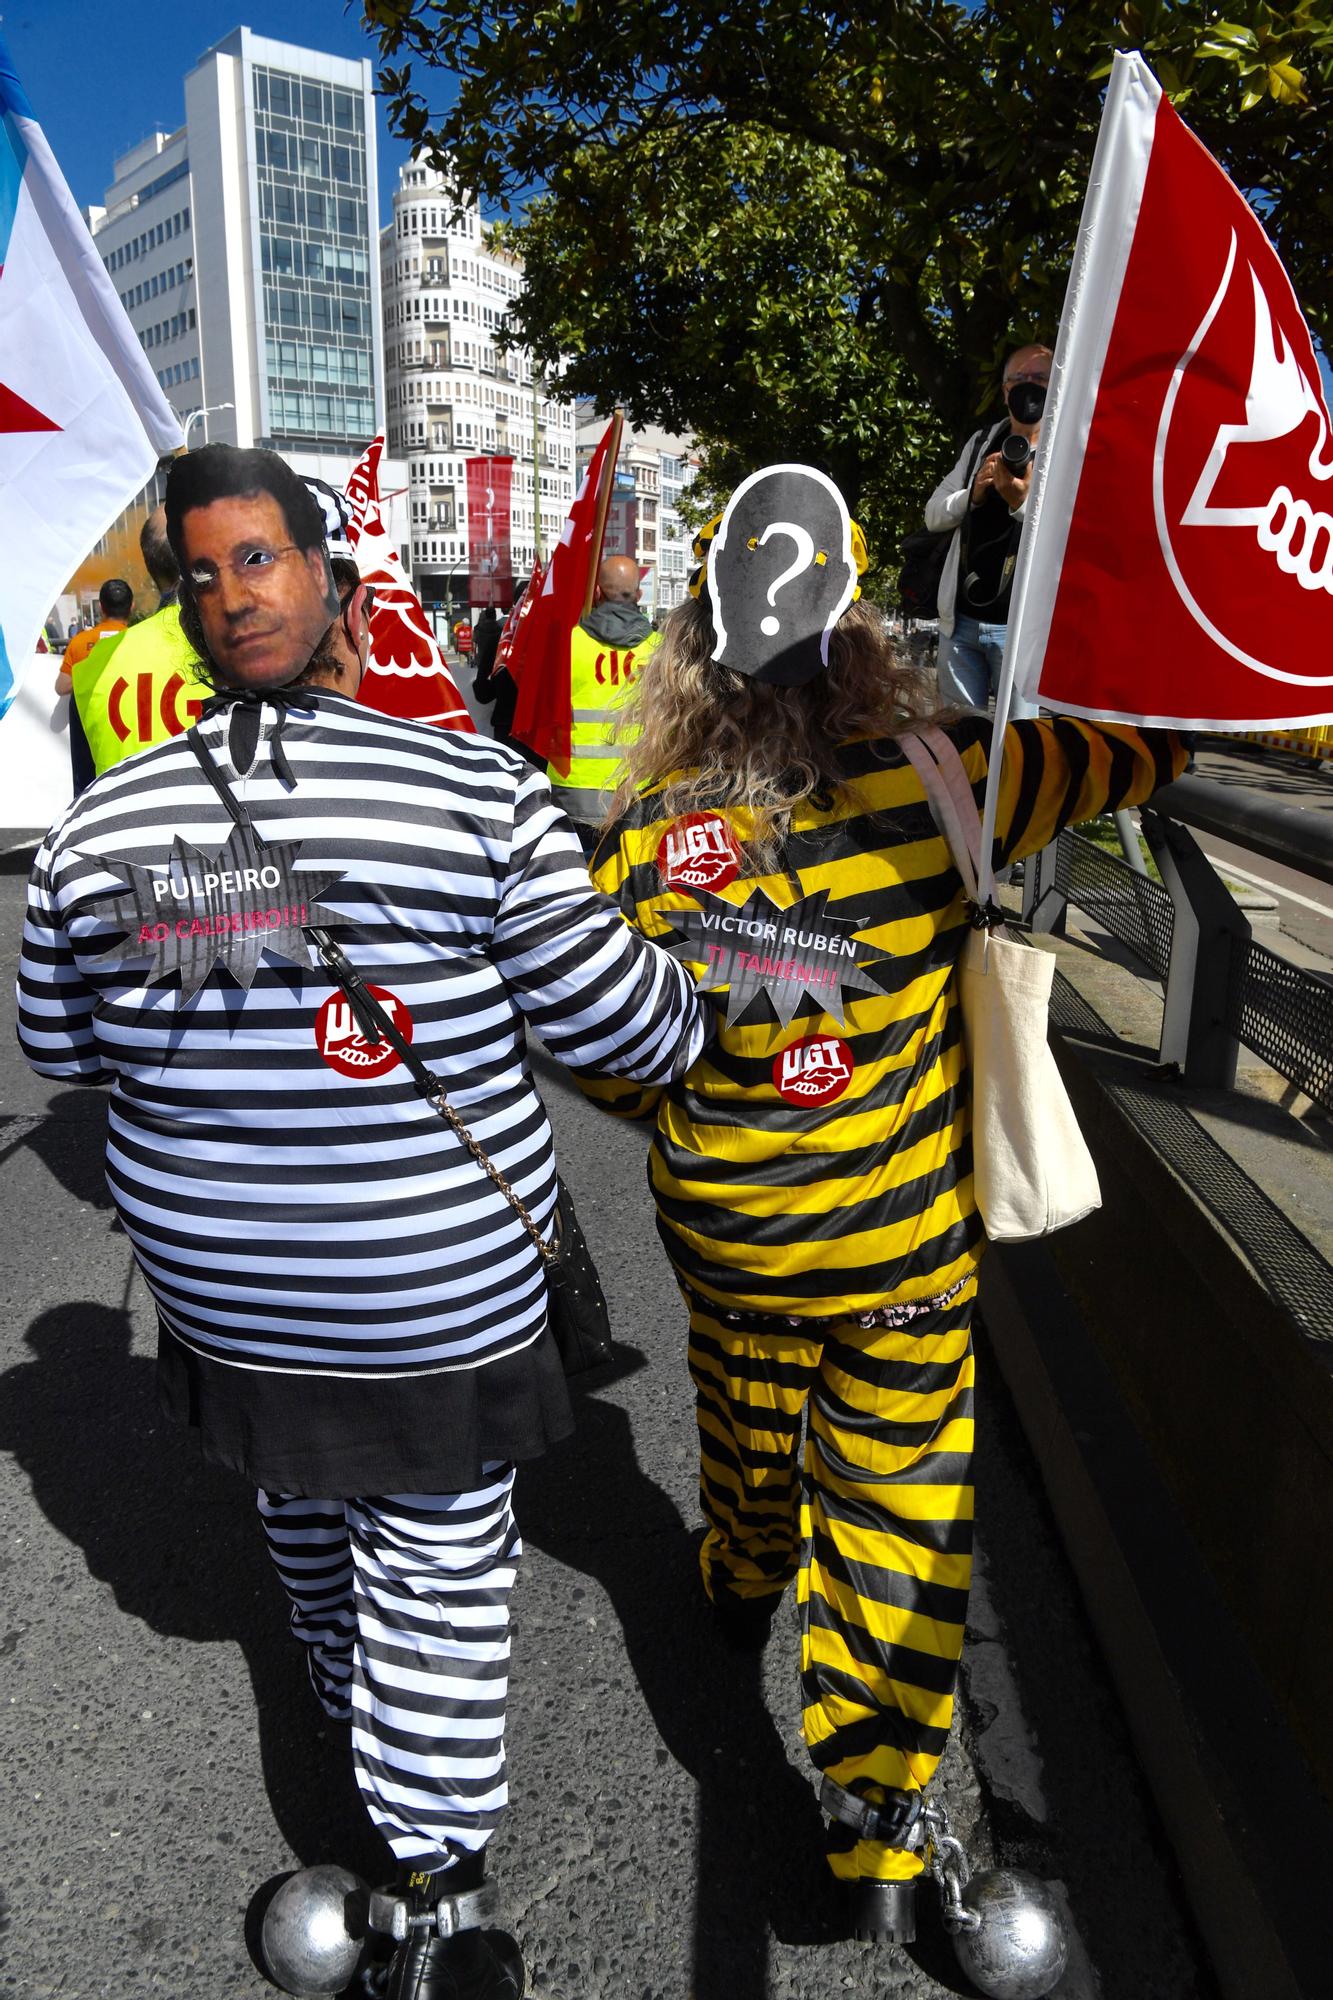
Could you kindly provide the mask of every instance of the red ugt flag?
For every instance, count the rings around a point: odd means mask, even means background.
[[[1309,333],[1286,273],[1249,204],[1172,108],[1140,56],[1115,58],[1057,346],[1008,638],[1015,686],[1055,709],[1098,718],[1236,731],[1333,722],[1333,436]]]
[[[571,762],[571,636],[582,615],[588,579],[600,561],[599,502],[605,482],[613,476],[622,422],[617,414],[594,451],[559,540],[552,551],[536,600],[517,631],[508,669],[519,686],[512,734],[565,774]]]

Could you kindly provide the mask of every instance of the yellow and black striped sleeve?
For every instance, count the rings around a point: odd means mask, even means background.
[[[1186,744],[1172,732],[1063,717],[1024,720],[1007,726],[999,795],[993,865],[997,867],[1041,850],[1065,827],[1141,801],[1182,773],[1189,758]],[[980,719],[951,732],[963,756],[980,806],[984,797],[990,724]]]

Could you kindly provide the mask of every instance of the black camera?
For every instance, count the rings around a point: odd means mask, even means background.
[[[1011,434],[1002,441],[1000,448],[1000,454],[1007,469],[1016,476],[1020,476],[1026,472],[1034,456],[1032,444],[1027,438],[1017,434]]]

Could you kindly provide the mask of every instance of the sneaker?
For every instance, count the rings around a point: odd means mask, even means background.
[[[525,1987],[525,1971],[519,1947],[513,1938],[500,1930],[466,1930],[446,1939],[420,1930],[397,1948],[384,1989],[384,2000],[521,2000]]]

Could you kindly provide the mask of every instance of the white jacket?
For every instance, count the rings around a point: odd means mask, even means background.
[[[925,527],[934,532],[953,531],[942,574],[938,597],[938,618],[940,635],[949,636],[954,631],[962,529],[970,503],[971,485],[982,462],[1008,427],[1007,419],[1002,419],[987,431],[979,430],[969,438],[955,466],[932,493],[925,509]],[[1026,500],[1010,512],[1014,520],[1022,522],[1026,505]],[[977,449],[984,437],[986,441],[982,451]]]

